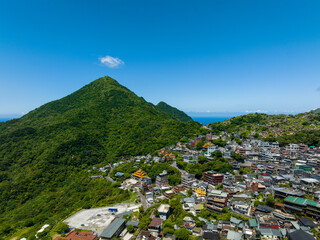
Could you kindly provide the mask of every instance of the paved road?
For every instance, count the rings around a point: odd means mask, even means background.
[[[180,174],[186,174],[187,172],[186,171],[179,168],[178,167],[176,163],[176,161],[174,161],[171,165],[171,166],[176,168],[177,169],[182,173]]]
[[[106,179],[111,182],[114,183],[116,182],[111,178],[108,176],[110,175],[106,176]]]
[[[134,189],[134,190],[138,195],[140,198],[142,204],[145,210],[148,208],[149,208],[149,204],[144,196],[136,186]]]
[[[110,168],[108,175],[106,177],[107,180],[113,183],[115,183],[115,181],[111,178],[109,177],[111,176],[109,176],[112,170],[112,168]]]

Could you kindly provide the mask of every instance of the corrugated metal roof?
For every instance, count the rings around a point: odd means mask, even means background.
[[[106,228],[100,236],[104,238],[112,238],[113,236],[117,231],[125,222],[126,221],[122,218],[115,218],[113,222]]]

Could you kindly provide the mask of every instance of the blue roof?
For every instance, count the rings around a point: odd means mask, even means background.
[[[118,172],[114,175],[117,177],[122,177],[124,174],[125,173],[119,172]]]

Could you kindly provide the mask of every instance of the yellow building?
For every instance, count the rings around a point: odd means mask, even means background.
[[[195,192],[196,192],[198,198],[199,197],[205,197],[206,195],[206,191],[205,190],[201,188],[197,188]]]
[[[144,177],[148,177],[147,174],[142,170],[140,169],[133,174],[132,175],[133,177],[139,180],[140,179]]]

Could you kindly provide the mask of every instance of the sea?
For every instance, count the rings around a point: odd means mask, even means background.
[[[12,118],[0,118],[0,122],[3,122],[8,121],[14,119]]]
[[[204,125],[206,125],[210,123],[216,122],[220,122],[231,118],[232,117],[192,117],[193,120],[198,122]]]

